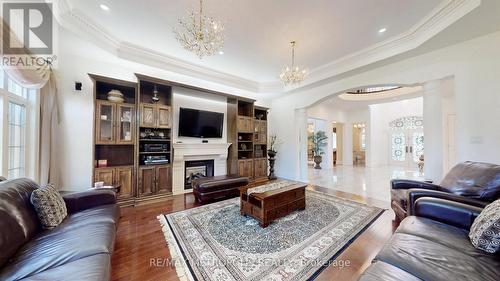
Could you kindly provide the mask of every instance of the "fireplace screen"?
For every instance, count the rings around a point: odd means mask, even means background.
[[[194,179],[205,177],[210,177],[214,176],[214,160],[201,160],[197,161],[185,161],[185,189],[190,189],[193,178]]]

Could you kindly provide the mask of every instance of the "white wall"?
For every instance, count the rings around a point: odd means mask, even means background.
[[[367,161],[367,166],[377,166],[388,165],[390,162],[390,134],[389,123],[394,120],[402,117],[411,116],[423,116],[423,97],[411,99],[379,104],[370,105],[370,122],[369,131],[370,139],[369,143],[371,149],[368,150]]]
[[[202,92],[181,87],[174,87],[173,90],[174,97],[173,98],[173,139],[174,143],[180,142],[185,143],[201,143],[203,139],[197,138],[178,136],[179,124],[179,112],[181,107],[216,112],[224,114],[224,121],[222,138],[204,138],[211,143],[227,143],[227,98],[222,96],[215,95]]]
[[[488,35],[398,62],[377,68],[323,85],[283,97],[273,101],[270,117],[271,126],[279,135],[284,142],[276,163],[277,176],[289,178],[298,178],[299,171],[308,167],[298,162],[298,155],[305,146],[299,146],[294,129],[289,127],[289,120],[294,120],[296,108],[306,108],[331,95],[350,89],[362,86],[388,84],[397,84],[408,85],[450,77],[454,77],[454,87],[456,106],[456,116],[457,161],[464,161],[469,160],[500,163],[500,109],[500,80],[497,76],[500,72],[500,53],[498,49],[500,42],[500,31]]]

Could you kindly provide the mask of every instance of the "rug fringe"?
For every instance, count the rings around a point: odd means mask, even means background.
[[[177,275],[180,281],[195,281],[191,274],[186,263],[186,262],[181,253],[176,242],[173,234],[164,215],[160,215],[156,218],[159,220],[161,227],[163,233],[169,249],[171,258],[174,263]]]

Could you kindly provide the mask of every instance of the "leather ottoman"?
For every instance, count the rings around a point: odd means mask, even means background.
[[[193,194],[198,202],[203,203],[210,201],[214,201],[219,199],[239,196],[239,187],[248,185],[249,181],[248,177],[242,177],[235,175],[226,175],[222,176],[208,177],[196,179],[192,181]]]

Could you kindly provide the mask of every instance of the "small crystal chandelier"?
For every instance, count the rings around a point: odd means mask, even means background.
[[[306,68],[302,68],[299,66],[295,66],[295,56],[294,51],[296,42],[295,41],[291,41],[292,53],[292,62],[291,67],[288,67],[284,68],[280,75],[280,79],[281,79],[285,86],[292,84],[298,84],[303,81],[308,74],[308,70]]]
[[[191,12],[186,19],[179,19],[180,30],[176,29],[174,31],[176,38],[183,48],[196,54],[200,59],[204,56],[208,56],[213,55],[223,48],[224,40],[224,27],[222,23],[210,17],[203,15],[203,1],[200,0],[200,6],[199,13]]]

